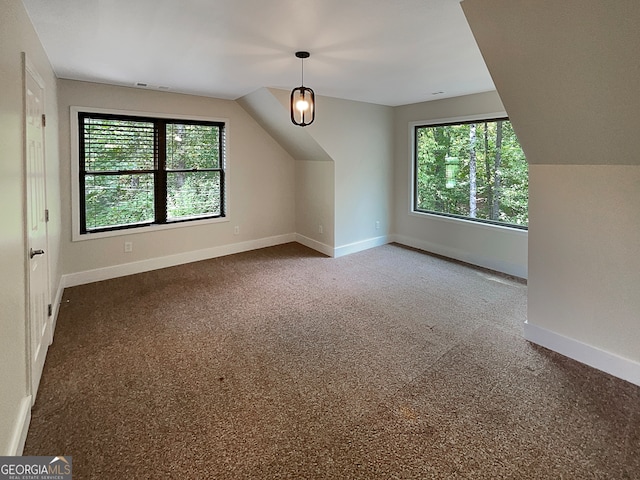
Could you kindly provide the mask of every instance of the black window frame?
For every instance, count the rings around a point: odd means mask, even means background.
[[[226,123],[222,121],[199,120],[114,113],[100,113],[88,111],[78,111],[78,165],[80,234],[82,235],[148,227],[155,225],[166,225],[175,224],[226,217],[226,181],[225,177],[226,161]],[[135,122],[145,122],[153,124],[154,136],[154,169],[147,170],[87,171],[86,166],[85,138],[84,129],[86,118],[115,120]],[[94,228],[87,228],[86,217],[86,175],[114,176],[127,174],[153,174],[154,210],[154,220],[150,221]],[[188,173],[201,172],[218,172],[220,176],[220,214],[200,215],[190,217],[171,219],[167,218],[167,173]],[[169,124],[213,126],[219,128],[218,143],[219,166],[215,168],[201,168],[167,169],[167,154],[166,131]]]
[[[418,159],[418,129],[423,128],[432,128],[448,126],[464,125],[502,121],[510,121],[509,117],[505,116],[492,117],[471,120],[452,121],[433,123],[422,123],[413,125],[413,133],[412,172],[413,177],[412,182],[412,188],[413,192],[411,209],[413,213],[422,214],[429,214],[449,218],[509,228],[528,231],[528,225],[523,225],[498,221],[489,219],[477,218],[456,214],[425,209],[418,209],[419,198],[418,185]]]

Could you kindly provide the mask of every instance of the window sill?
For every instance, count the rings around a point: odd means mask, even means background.
[[[506,224],[503,225],[490,223],[486,223],[463,218],[451,217],[444,215],[439,215],[435,213],[431,213],[415,211],[410,211],[409,216],[433,220],[461,225],[471,225],[475,227],[494,231],[501,230],[513,234],[520,234],[524,236],[528,236],[528,228],[520,228]]]
[[[142,234],[180,228],[186,228],[212,224],[230,222],[229,217],[213,218],[158,225],[150,225],[132,228],[83,234],[73,231],[72,240],[74,242],[98,239],[111,237],[122,236],[137,234]]]

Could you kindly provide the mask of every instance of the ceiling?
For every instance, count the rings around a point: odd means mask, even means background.
[[[312,56],[304,62],[304,83],[320,95],[394,106],[493,90],[494,86],[465,18],[458,0],[83,0],[22,0],[58,77],[132,87],[155,89],[235,100],[262,87],[290,89],[301,83],[301,62],[293,53],[298,50],[308,50]]]

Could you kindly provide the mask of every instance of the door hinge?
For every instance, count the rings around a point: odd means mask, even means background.
[[[48,222],[49,222],[49,211],[47,208],[45,211],[45,221]]]
[[[48,307],[48,316],[52,316],[52,304],[49,304]]]
[[[46,115],[44,114],[42,114],[42,126],[45,127],[46,127]]]

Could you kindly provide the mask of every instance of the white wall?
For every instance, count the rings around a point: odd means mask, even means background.
[[[57,127],[56,79],[46,56],[21,2],[13,0],[0,0],[0,106],[0,204],[4,206],[0,211],[0,336],[0,455],[14,455],[21,452],[21,436],[30,412],[30,401],[28,397],[26,353],[26,251],[24,217],[25,202],[23,144],[23,88],[21,52],[25,52],[45,83],[45,110],[48,120],[45,136],[45,153],[47,173],[47,202],[51,213],[49,251],[51,290],[53,297],[58,289],[61,271],[59,251],[60,215]]]
[[[293,238],[295,223],[295,166],[293,160],[236,102],[232,101],[67,80],[59,80],[59,89],[62,200],[65,211],[63,222],[63,252],[65,275],[119,265],[147,261],[147,265],[155,265],[152,260],[162,258],[190,259],[193,251],[214,252],[215,248],[237,244],[248,245],[261,245],[260,240]],[[204,225],[193,225],[172,229],[81,241],[71,242],[71,195],[70,119],[70,106],[93,107],[145,112],[223,118],[229,119],[227,131],[228,163],[227,179],[228,221]],[[133,252],[124,254],[123,244],[125,240],[133,243]],[[234,235],[234,226],[240,226],[240,235]]]
[[[238,103],[295,159],[295,228],[297,241],[333,257],[335,244],[334,233],[335,202],[334,189],[334,161],[310,134],[311,127],[301,128],[292,124],[288,107],[288,92],[276,89],[261,88],[239,99]],[[322,224],[322,233],[319,231]]]
[[[317,100],[317,111],[315,123],[309,127],[310,133],[335,162],[335,246],[338,254],[349,251],[351,245],[365,244],[378,237],[386,237],[391,231],[391,222],[393,175],[392,161],[393,155],[393,108],[361,102],[356,102],[321,96]],[[380,222],[380,229],[375,229],[376,221]]]
[[[640,109],[638,90],[640,43],[640,3],[635,0],[604,2],[597,0],[532,1],[526,0],[464,0],[462,6],[530,164],[530,185],[529,288],[527,338],[638,384],[640,380],[640,239],[640,155],[637,144],[637,113]]]
[[[289,123],[286,130],[298,140],[291,150],[297,161],[306,161],[298,166],[297,183],[305,184],[309,189],[298,186],[296,200],[297,205],[296,226],[302,230],[298,232],[311,242],[302,241],[310,246],[324,252],[339,256],[387,242],[391,231],[392,192],[393,186],[393,111],[391,107],[321,96],[316,96],[317,112],[315,121],[312,125],[302,128]],[[274,124],[279,119],[288,118],[289,91],[275,89],[267,89],[282,106],[280,111],[272,111],[270,116],[263,116],[263,121]],[[324,161],[333,165],[311,165],[307,160]],[[326,200],[326,193],[333,191],[333,203]],[[319,233],[319,224],[323,225],[324,233]],[[277,125],[272,125],[271,131],[277,131]],[[321,222],[333,222],[329,226]],[[328,184],[331,176],[333,184]]]
[[[505,111],[497,92],[489,92],[480,94],[445,99],[397,107],[395,111],[395,137],[394,222],[395,237],[398,242],[435,253],[524,278],[527,278],[527,232],[522,230],[411,212],[412,150],[411,123],[477,115],[489,115]]]
[[[296,233],[304,237],[301,242],[328,255],[333,255],[334,237],[335,233],[334,224],[334,200],[335,196],[334,187],[335,183],[334,162],[320,161],[298,161],[296,163]],[[319,232],[319,225],[323,226],[323,233]]]
[[[531,172],[532,189],[530,210],[533,214],[530,236],[532,262],[530,266],[529,301],[529,323],[570,338],[629,359],[640,360],[640,263],[637,256],[640,248],[640,167],[628,165],[532,165]]]

